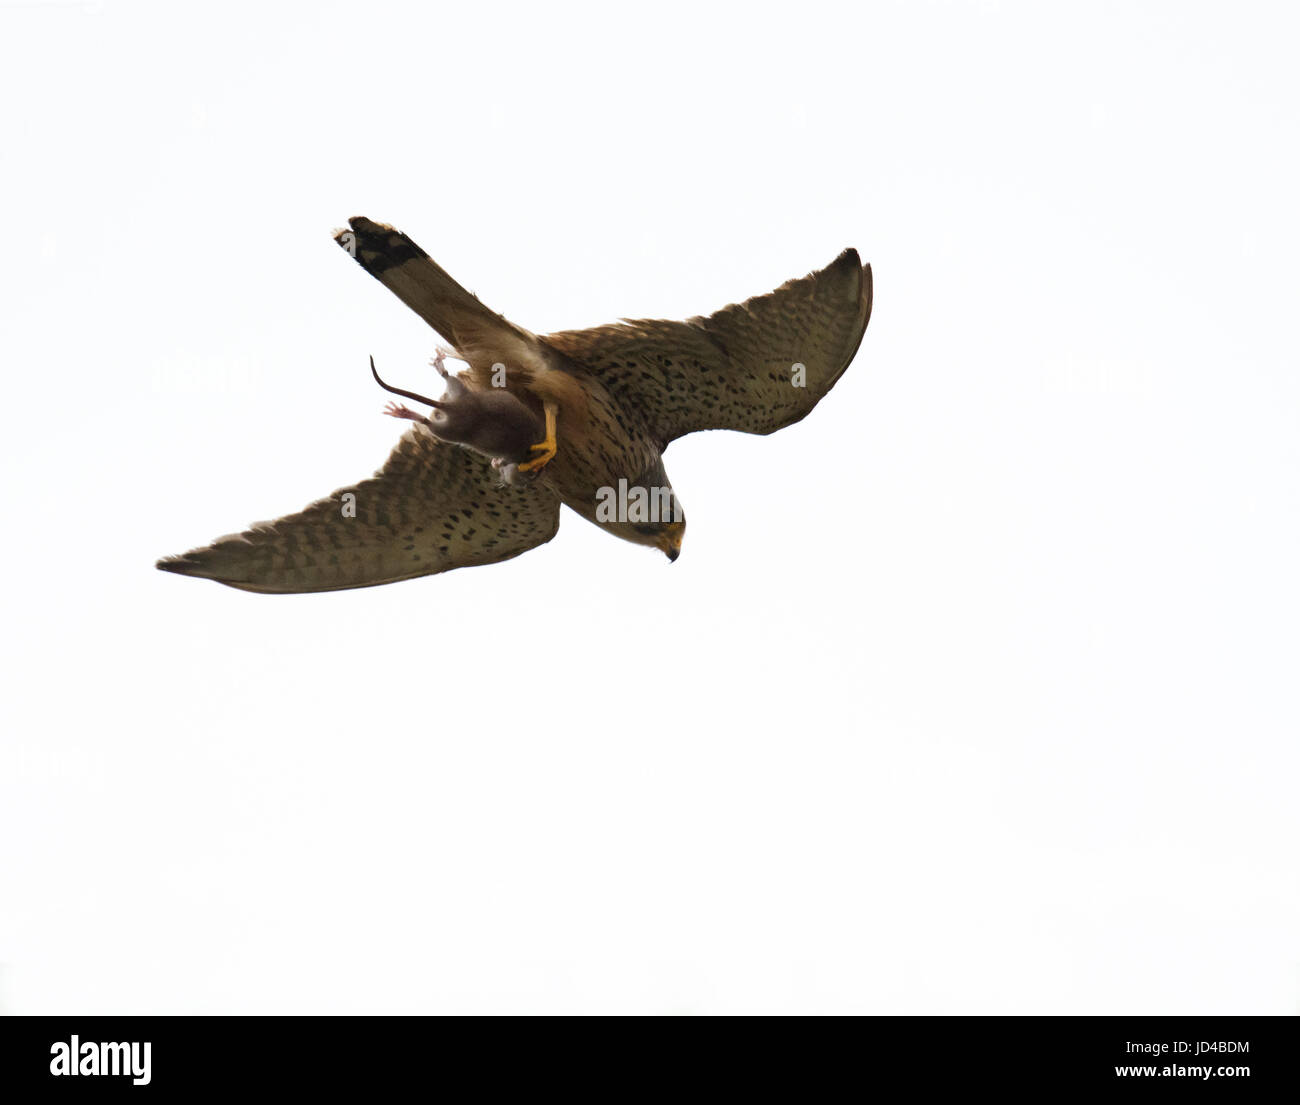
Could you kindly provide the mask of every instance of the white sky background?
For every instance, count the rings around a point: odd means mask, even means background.
[[[5,199],[0,436],[7,484],[0,806],[0,1008],[15,1013],[446,1012],[1294,1013],[1300,1006],[1300,816],[1296,800],[1299,522],[1297,15],[1285,5],[651,5],[310,5],[200,13],[170,5],[5,3],[0,3],[0,191]],[[809,419],[768,439],[716,432],[676,442],[666,460],[690,523],[681,561],[611,539],[567,510],[555,541],[512,562],[372,590],[270,599],[154,571],[153,560],[286,512],[373,471],[398,435],[365,359],[405,386],[431,388],[434,334],[337,248],[329,234],[354,213],[397,224],[492,306],[540,333],[632,316],[686,317],[761,292],[856,247],[875,269],[875,313],[856,363]]]

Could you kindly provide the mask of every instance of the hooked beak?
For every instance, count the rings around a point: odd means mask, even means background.
[[[667,524],[657,536],[656,546],[662,550],[671,562],[675,562],[679,557],[683,540],[685,525],[684,521],[675,521]]]

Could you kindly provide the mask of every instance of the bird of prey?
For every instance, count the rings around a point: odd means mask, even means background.
[[[872,274],[848,248],[827,267],[762,295],[686,321],[640,320],[536,336],[483,305],[402,232],[359,216],[334,237],[359,264],[450,343],[433,362],[448,385],[439,401],[389,386],[381,385],[433,408],[430,417],[391,403],[387,412],[413,422],[376,475],[318,501],[301,511],[158,562],[157,568],[259,593],[315,592],[370,586],[509,559],[550,540],[557,531],[561,503],[625,541],[655,547],[676,561],[686,523],[664,467],[663,452],[672,441],[695,430],[726,429],[766,435],[803,419],[836,383],[857,353],[872,310]],[[453,377],[442,365],[446,355],[468,363],[468,369]]]

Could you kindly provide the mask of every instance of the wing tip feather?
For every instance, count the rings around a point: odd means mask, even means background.
[[[186,554],[159,558],[155,563],[155,568],[161,571],[183,575],[196,575],[197,564]]]

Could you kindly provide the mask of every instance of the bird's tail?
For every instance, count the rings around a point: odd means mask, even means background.
[[[485,306],[478,298],[459,284],[408,236],[394,228],[360,216],[349,219],[349,228],[335,231],[335,240],[363,267],[456,348],[460,355],[478,369],[478,361],[512,361],[518,364],[536,355],[536,338]]]

